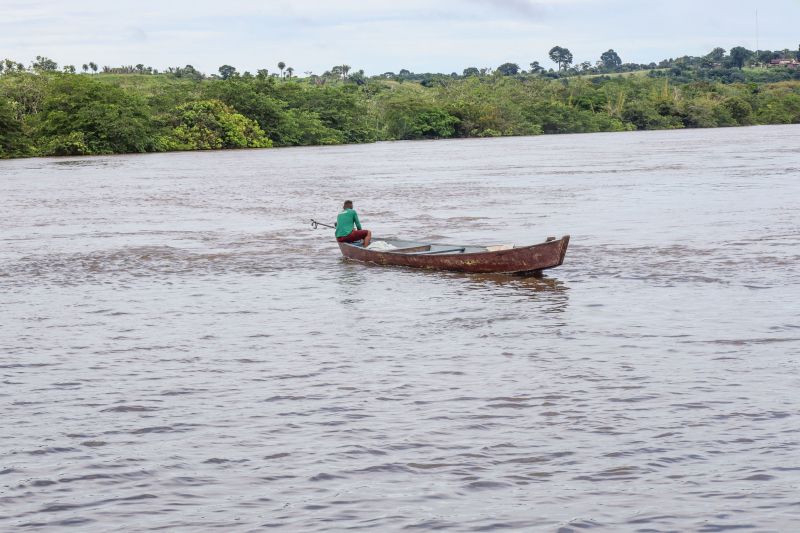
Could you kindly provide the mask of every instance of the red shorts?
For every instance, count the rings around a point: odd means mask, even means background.
[[[350,243],[362,240],[366,238],[368,234],[368,230],[353,230],[349,235],[342,237],[337,237],[337,241],[340,242]]]

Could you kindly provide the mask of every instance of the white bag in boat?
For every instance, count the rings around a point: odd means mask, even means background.
[[[373,241],[367,248],[368,250],[379,251],[388,251],[396,249],[396,247],[384,241]]]

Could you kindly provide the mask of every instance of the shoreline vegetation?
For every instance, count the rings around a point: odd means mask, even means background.
[[[143,65],[99,68],[95,63],[60,68],[53,60],[40,56],[28,67],[8,59],[0,63],[0,158],[72,155],[87,155],[365,143],[378,141],[602,132],[800,123],[800,51],[750,51],[738,46],[728,52],[718,47],[702,58],[688,56],[647,64],[624,64],[613,49],[603,53],[594,65],[586,62],[573,66],[570,50],[556,46],[548,54],[558,68],[546,70],[535,60],[527,71],[510,62],[493,69],[469,67],[460,74],[415,74],[405,69],[370,77],[343,64],[318,75],[294,76],[294,69],[278,62],[278,71],[239,72],[233,66],[223,65],[217,74],[205,75],[189,65],[160,71]]]

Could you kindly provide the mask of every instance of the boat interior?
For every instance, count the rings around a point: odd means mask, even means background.
[[[442,244],[427,243],[394,239],[377,239],[373,238],[373,243],[382,242],[387,244],[393,248],[371,247],[367,249],[374,251],[388,253],[419,255],[458,254],[487,252],[513,249],[515,245],[509,244],[505,244],[489,246],[464,245]],[[355,246],[363,247],[363,240],[352,244]]]

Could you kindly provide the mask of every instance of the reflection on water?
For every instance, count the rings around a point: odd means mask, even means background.
[[[797,382],[800,330],[795,302],[800,300],[800,189],[786,169],[798,169],[797,126],[493,139],[251,151],[0,161],[0,399],[7,428],[0,440],[0,530],[151,530],[293,531],[370,530],[717,531],[728,529],[790,531],[797,522]],[[573,235],[565,264],[540,278],[450,273],[370,266],[343,261],[329,231],[308,229],[307,218],[330,219],[344,197],[354,198],[362,221],[377,236],[466,243],[539,243],[549,235]]]
[[[532,275],[519,276],[500,274],[467,274],[466,273],[436,273],[440,275],[447,275],[455,279],[462,279],[468,283],[490,288],[495,287],[499,288],[518,289],[522,292],[537,293],[556,293],[568,290],[567,284],[557,278],[546,276],[541,277]],[[549,272],[549,275],[558,275],[556,270]]]
[[[114,167],[118,167],[124,165],[124,159],[119,156],[114,156],[112,157],[101,157],[79,158],[66,158],[59,160],[50,160],[49,163],[53,168],[95,168],[100,169]]]

